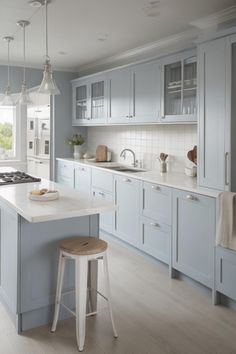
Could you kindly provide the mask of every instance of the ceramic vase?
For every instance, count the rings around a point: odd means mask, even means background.
[[[80,159],[82,156],[82,148],[81,150],[82,146],[80,145],[74,145],[74,151],[73,155],[74,159]]]

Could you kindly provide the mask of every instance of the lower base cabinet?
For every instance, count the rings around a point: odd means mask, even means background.
[[[116,175],[114,179],[115,187],[115,202],[118,206],[118,211],[115,212],[114,229],[114,235],[128,243],[137,247],[141,246],[140,245],[139,236],[139,230],[140,224],[139,220],[140,196],[140,181],[134,179]]]
[[[141,224],[141,244],[140,249],[146,253],[152,256],[165,263],[170,264],[171,237],[171,227],[167,225],[162,223],[158,223],[153,220],[148,218],[142,217]]]
[[[216,216],[215,199],[213,198],[178,190],[173,190],[173,226],[172,261],[172,265],[174,268],[208,287],[212,288],[213,284],[214,250],[215,238],[215,224]]]
[[[216,267],[215,272],[216,282],[215,287],[217,291],[223,294],[236,301],[236,252],[232,250],[221,247],[216,247]]]
[[[100,216],[100,229],[110,234],[112,234],[113,230],[113,223],[114,213],[110,212],[106,212],[108,213],[101,213]],[[97,188],[93,188],[92,191],[92,196],[98,199],[100,199],[104,200],[108,202],[113,202],[113,198],[112,194],[105,191]]]

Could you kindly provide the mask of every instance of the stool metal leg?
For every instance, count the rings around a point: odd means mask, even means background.
[[[56,293],[55,306],[53,322],[51,329],[51,332],[55,332],[58,320],[60,307],[61,298],[63,282],[65,266],[65,257],[63,256],[61,251],[60,250],[58,269],[57,284]]]
[[[75,262],[76,271],[75,274],[76,293],[75,297],[76,303],[76,334],[79,351],[83,351],[84,347],[85,338],[86,324],[86,314],[87,292],[87,287],[88,265],[88,260],[86,256],[81,256],[76,259]]]
[[[110,282],[109,278],[108,263],[107,258],[107,254],[105,251],[105,254],[103,256],[104,270],[105,278],[106,296],[108,301],[108,305],[110,317],[112,325],[114,337],[117,338],[118,336],[115,325],[113,315],[111,300]]]

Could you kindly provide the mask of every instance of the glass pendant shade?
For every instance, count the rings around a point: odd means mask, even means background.
[[[30,22],[25,20],[21,20],[17,22],[17,25],[21,27],[23,32],[23,58],[24,62],[23,73],[23,81],[20,95],[19,96],[17,102],[17,104],[23,105],[27,105],[32,103],[32,102],[27,91],[26,80],[26,56],[25,51],[26,53],[25,46],[25,30],[26,26],[30,25]]]
[[[15,103],[12,97],[11,93],[10,86],[7,86],[3,99],[0,104],[2,105],[0,106],[15,106]]]
[[[24,84],[22,84],[22,88],[21,92],[17,101],[18,104],[23,105],[28,105],[32,103],[32,102],[26,89],[26,85]]]
[[[45,16],[46,32],[46,36],[45,45],[46,43],[45,58],[46,58],[44,66],[43,79],[39,88],[38,92],[44,94],[58,95],[60,94],[60,90],[59,90],[53,77],[52,70],[50,62],[50,58],[48,54],[48,4],[49,0],[45,0]]]
[[[8,46],[8,61],[7,78],[7,86],[5,91],[4,96],[1,102],[0,101],[0,105],[5,106],[15,106],[15,103],[13,99],[11,94],[10,81],[10,42],[14,40],[14,38],[9,36],[7,36],[2,39],[7,42]]]
[[[55,81],[52,74],[51,64],[50,63],[47,59],[44,66],[43,79],[39,88],[38,92],[42,94],[60,95],[58,94],[60,94],[60,90],[59,90]]]

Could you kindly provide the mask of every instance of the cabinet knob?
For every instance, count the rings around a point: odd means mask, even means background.
[[[129,118],[131,116],[127,115],[126,118]]]
[[[102,192],[97,193],[101,196],[102,196],[106,195]]]
[[[158,228],[161,226],[157,223],[155,223],[151,222],[150,225],[150,226]]]
[[[186,199],[194,201],[197,201],[198,200],[197,197],[196,197],[192,195],[188,195],[187,194]]]
[[[130,114],[129,118],[133,118],[132,114],[131,116]]]

